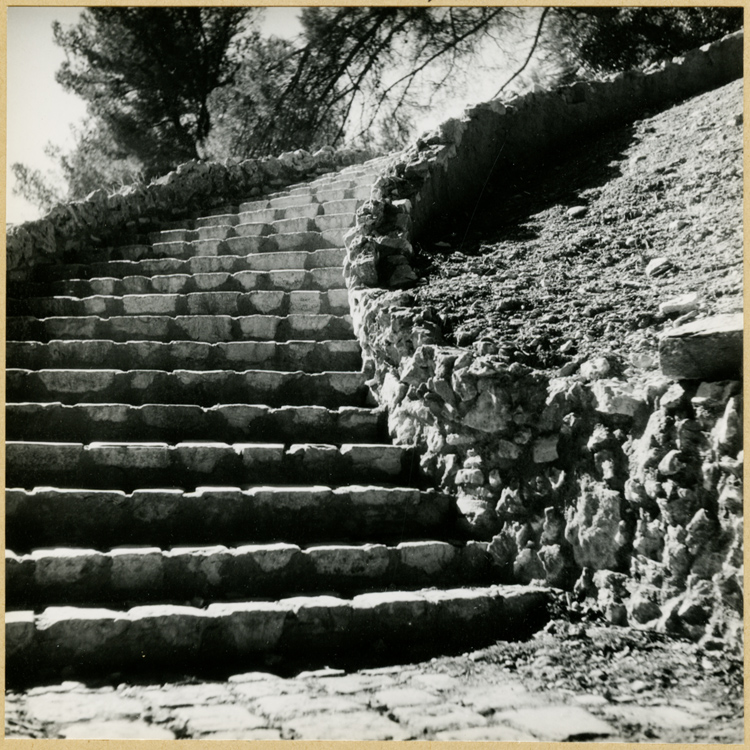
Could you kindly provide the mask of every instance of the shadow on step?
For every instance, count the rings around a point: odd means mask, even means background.
[[[36,631],[35,642],[7,653],[6,688],[19,689],[66,679],[81,679],[95,686],[126,682],[161,683],[188,678],[219,680],[247,671],[263,671],[291,677],[301,671],[327,667],[349,671],[416,662],[442,655],[454,655],[488,646],[499,640],[525,640],[549,621],[550,590],[521,587],[492,587],[488,589],[423,590],[418,592],[372,593],[350,600],[312,597],[294,611],[287,604],[301,599],[269,603],[260,616],[257,607],[251,619],[228,615],[209,618],[198,631],[188,623],[170,622],[168,617],[141,617],[122,624],[118,636],[105,638],[108,627],[91,621],[77,625],[77,635],[54,644],[53,638],[66,628],[64,613],[44,631]]]

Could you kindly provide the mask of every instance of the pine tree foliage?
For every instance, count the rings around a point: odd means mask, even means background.
[[[57,74],[57,80],[65,88],[86,100],[91,115],[101,121],[110,133],[116,146],[140,161],[147,177],[161,174],[181,162],[200,157],[200,145],[210,132],[212,123],[208,102],[214,89],[232,84],[240,63],[241,46],[236,43],[241,34],[248,31],[255,11],[245,8],[160,7],[156,8],[115,7],[95,7],[84,10],[79,24],[64,30],[58,23],[53,27],[55,40],[66,52],[67,59]]]
[[[609,73],[642,66],[659,59],[675,56],[742,28],[744,10],[740,7],[601,7],[589,8],[571,7],[556,9],[555,38],[567,56],[590,75]]]

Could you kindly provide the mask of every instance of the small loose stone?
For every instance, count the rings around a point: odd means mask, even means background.
[[[647,276],[657,276],[662,275],[672,268],[671,262],[665,256],[651,259],[646,267],[645,272]]]
[[[677,297],[667,300],[659,305],[659,310],[660,314],[665,315],[682,314],[697,310],[700,304],[700,296],[694,292],[681,295]]]

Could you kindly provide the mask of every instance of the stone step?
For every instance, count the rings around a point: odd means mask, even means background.
[[[323,215],[328,216],[334,214],[349,214],[354,217],[358,208],[362,205],[363,201],[359,199],[341,199],[343,200],[331,201],[322,204],[324,210]]]
[[[349,213],[354,214],[363,201],[355,199],[318,203],[303,203],[299,205],[291,205],[284,208],[272,208],[266,207],[250,209],[239,212],[239,225],[246,223],[271,223],[276,221],[297,218],[317,219],[321,215],[327,215],[333,213]]]
[[[345,246],[345,238],[348,233],[352,231],[351,226],[347,227],[331,228],[321,230],[321,236],[333,246],[344,248]]]
[[[343,191],[356,188],[366,183],[370,184],[374,179],[372,171],[361,171],[346,174],[336,173],[321,176],[311,182],[298,184],[281,191],[269,194],[262,198],[244,202],[239,205],[239,213],[270,208],[283,211],[287,208],[320,203],[317,199],[320,193],[327,190],[334,190]]]
[[[336,487],[335,486],[255,486],[244,490],[237,487],[200,486],[193,492],[176,489],[138,489],[129,494],[119,490],[64,489],[45,487],[28,490],[14,488],[6,490],[5,506],[6,540],[9,547],[20,553],[44,546],[91,546],[102,549],[125,545],[173,545],[177,540],[186,545],[226,544],[233,545],[289,540],[291,530],[297,543],[370,542],[400,541],[404,538],[455,538],[455,506],[448,496],[434,491],[405,487],[354,485]]]
[[[200,240],[223,240],[230,236],[234,236],[234,225],[225,225],[223,224],[204,227],[201,227],[195,230],[197,236],[191,238],[191,241]]]
[[[6,322],[6,335],[10,340],[49,341],[55,339],[103,339],[115,341],[196,341],[209,343],[252,340],[269,341],[308,340],[312,341],[353,339],[354,335],[350,316],[302,313],[283,316],[262,314],[240,316],[220,315],[139,315],[102,317],[94,316],[65,316],[44,318],[22,317],[9,317]]]
[[[309,188],[315,196],[320,195],[321,192],[328,190],[340,190],[353,189],[365,184],[369,185],[373,184],[376,178],[376,173],[366,170],[348,172],[340,172],[335,175],[322,176],[309,184]]]
[[[238,224],[235,229],[235,237],[257,238],[258,251],[262,252],[269,247],[269,242],[263,239],[277,233],[306,233],[314,230],[314,225],[310,218],[294,218],[268,222],[246,222]],[[249,246],[254,248],[257,244],[253,243]]]
[[[270,233],[264,236],[256,235],[239,236],[228,238],[225,242],[224,254],[234,255],[299,251],[311,252],[316,250],[337,247],[324,233],[312,230],[310,221],[306,219],[291,219],[277,222],[273,225],[267,225],[273,230],[277,225],[281,231],[277,233]],[[237,232],[243,231],[238,224]],[[252,225],[240,225],[245,228]]]
[[[255,207],[249,207],[253,204],[243,204],[238,215],[239,219],[238,224],[255,223],[269,223],[278,219],[286,218],[286,209],[273,208],[266,205]],[[300,208],[299,215],[310,216],[316,215],[320,209],[319,204],[304,203]]]
[[[313,192],[317,192],[318,189],[327,187],[333,183],[345,187],[350,187],[352,183],[352,175],[341,170],[337,172],[327,173],[316,178],[307,184],[306,187]],[[338,183],[346,183],[340,185]],[[292,189],[291,193],[295,193]]]
[[[104,363],[109,368],[123,370],[136,366],[140,369],[172,371],[178,369],[232,370],[239,371],[250,369],[314,372],[331,371],[356,371],[361,369],[362,363],[360,346],[357,340],[289,341],[285,342],[265,341],[244,341],[211,343],[184,341],[132,341],[118,342],[100,339],[80,340],[70,339],[45,342],[23,341],[6,341],[6,367],[34,370],[61,368],[86,369],[100,369]]]
[[[232,226],[239,223],[238,214],[234,212],[229,213],[222,213],[207,215],[199,218],[195,220],[195,225],[196,229],[214,226],[228,225]]]
[[[228,236],[232,236],[233,226],[238,222],[233,219],[232,223],[221,224],[219,223],[213,223],[209,225],[203,225],[195,229],[185,227],[177,229],[171,229],[152,232],[148,235],[148,239],[151,245],[176,242],[192,242],[197,240],[216,239],[224,239]]]
[[[268,201],[268,207],[277,208],[283,208],[301,205],[308,203],[312,204],[321,202],[310,192],[304,192],[294,195],[287,194],[270,197]],[[243,209],[243,205],[240,205],[240,213]]]
[[[307,195],[314,194],[315,190],[314,186],[311,182],[307,182],[296,185],[289,188],[283,193],[286,195]],[[281,193],[280,195],[268,196],[271,197],[280,197]]]
[[[26,298],[61,296],[84,297],[96,295],[117,296],[157,293],[183,294],[204,291],[299,291],[303,290],[326,291],[346,288],[341,266],[325,268],[315,268],[311,270],[295,269],[272,271],[242,271],[231,273],[179,274],[150,276],[128,276],[123,278],[103,277],[87,279],[71,279],[45,284],[30,284],[21,286],[19,294]]]
[[[303,547],[290,543],[196,546],[179,545],[164,550],[157,546],[119,547],[103,552],[88,548],[35,549],[27,555],[6,551],[6,606],[10,609],[55,605],[123,605],[129,602],[186,602],[198,598],[213,601],[229,601],[250,598],[277,597],[329,591],[350,595],[370,590],[407,590],[431,586],[465,586],[497,583],[499,570],[494,567],[487,543],[475,542],[460,545],[442,541],[413,541],[391,546],[383,544],[348,545],[338,544]]]
[[[305,197],[303,201],[297,205],[288,205],[282,208],[269,208],[264,210],[269,211],[275,211],[275,220],[298,218],[313,218],[320,213],[324,213],[327,208],[325,204],[317,202],[310,203]],[[247,221],[257,221],[257,218],[252,218],[252,211],[240,213],[240,222]],[[293,191],[290,195],[294,195]]]
[[[358,372],[334,372],[309,373],[251,369],[242,371],[210,370],[180,370],[168,371],[140,369],[127,370],[103,369],[52,369],[33,371],[8,367],[6,371],[6,398],[9,402],[116,403],[139,405],[156,403],[210,406],[221,404],[264,404],[269,406],[306,405],[312,404],[334,408],[341,406],[363,406],[367,395],[364,373]]]
[[[344,190],[357,187],[358,183],[351,175],[347,176],[339,174],[331,179],[319,183],[315,182],[309,184],[308,188],[315,196],[319,195],[322,191],[335,189],[340,190]]]
[[[274,234],[314,232],[317,230],[316,223],[313,219],[302,216],[297,217],[291,217],[278,220],[271,223],[271,230]],[[243,225],[238,225],[238,235],[240,230]]]
[[[278,600],[210,604],[204,608],[174,605],[144,605],[125,610],[67,607],[49,607],[36,615],[31,609],[6,613],[6,668],[11,679],[21,674],[56,673],[65,670],[68,679],[86,674],[106,674],[116,671],[178,665],[183,673],[210,664],[214,668],[229,664],[234,671],[264,655],[305,655],[326,664],[331,655],[368,653],[376,643],[395,657],[406,654],[420,655],[481,646],[518,633],[520,622],[526,632],[545,623],[552,594],[547,589],[518,586],[493,586],[484,588],[379,592],[366,593],[349,599],[330,596],[304,596]]]
[[[372,443],[388,439],[383,412],[361,407],[342,407],[335,410],[320,406],[287,406],[275,408],[263,405],[227,404],[205,407],[188,404],[151,404],[137,405],[114,403],[86,403],[66,404],[49,402],[45,403],[6,403],[6,437],[15,440],[38,440],[91,442],[98,440],[126,441],[131,440],[178,442],[182,440],[220,440],[233,443],[250,441],[277,442],[309,441]]]
[[[127,315],[227,315],[235,317],[257,314],[270,314],[280,316],[303,313],[349,315],[348,293],[346,289],[323,291],[307,290],[289,292],[268,290],[246,292],[224,291],[203,291],[184,294],[129,294],[121,296],[107,295],[95,295],[83,297],[61,296],[37,298],[9,299],[7,305],[8,315],[43,318],[52,317],[87,316],[109,317]]]
[[[207,273],[270,272],[290,269],[299,270],[310,270],[319,268],[342,267],[346,253],[343,247],[332,247],[315,250],[285,251],[264,253],[194,257],[186,260],[177,258],[162,258],[137,261],[113,261],[88,264],[72,264],[60,266],[41,266],[38,270],[38,281],[51,282],[67,279],[85,279],[99,277],[121,278],[133,276],[149,276],[183,274],[191,275]]]
[[[200,237],[199,233],[197,229],[186,225],[182,227],[173,229],[164,229],[152,232],[147,236],[151,244],[158,242],[187,241],[191,241]]]
[[[192,274],[223,272],[228,273],[274,271],[326,268],[335,266],[342,267],[346,252],[344,246],[323,248],[311,251],[287,251],[271,252],[260,254],[192,258],[187,264],[188,272]]]
[[[316,192],[316,198],[322,202],[329,203],[357,199],[357,188],[353,187],[346,188],[332,183],[330,186],[323,186]]]
[[[659,344],[660,368],[665,375],[672,379],[686,379],[710,381],[742,378],[744,317],[743,312],[715,315],[699,319],[665,331],[660,337]]]
[[[315,222],[316,229],[329,236],[332,230],[348,229],[354,226],[356,217],[354,213],[330,213],[316,217]]]
[[[238,207],[238,214],[249,211],[260,210],[269,208],[269,197],[266,196],[262,198],[258,198],[240,203]]]
[[[289,234],[295,235],[310,234],[314,236],[310,241],[314,240],[316,233],[322,233],[324,237],[329,238],[328,230],[334,229],[351,228],[355,222],[355,214],[351,212],[322,213],[313,217],[302,216],[293,218],[286,218],[271,221],[256,219],[249,214],[243,214],[243,222],[232,228],[232,234],[226,236],[228,248],[234,248],[238,243],[234,243],[229,239],[236,237],[257,238],[249,244],[243,243],[242,248],[253,247],[250,251],[265,252],[277,249],[271,241],[275,239],[278,234],[284,235]],[[344,200],[336,203],[345,203]]]
[[[296,250],[303,251],[311,251],[334,246],[325,234],[316,230],[316,224],[310,219],[296,218],[276,221],[271,223],[237,224],[232,227],[214,227],[213,238],[202,238],[189,241],[158,242],[151,245],[136,245],[116,247],[109,250],[109,257],[115,261],[140,261],[148,259],[173,258],[186,260],[195,257],[207,257]]]
[[[207,480],[233,486],[283,481],[292,484],[306,484],[325,481],[343,484],[355,481],[396,483],[408,480],[411,458],[410,449],[388,444],[355,444],[333,445],[326,444],[240,443],[231,444],[207,441],[185,441],[173,445],[165,442],[99,442],[91,443],[6,441],[6,482],[8,486],[30,488],[41,486],[102,489],[134,489],[140,487],[175,487],[192,488],[206,484]]]
[[[240,211],[267,207],[270,201],[293,196],[307,196],[316,195],[322,189],[330,188],[343,189],[355,188],[364,185],[371,185],[377,178],[388,163],[388,158],[383,158],[363,164],[354,165],[335,172],[326,173],[310,181],[290,186],[283,190],[270,194],[265,197],[242,203],[239,207]]]

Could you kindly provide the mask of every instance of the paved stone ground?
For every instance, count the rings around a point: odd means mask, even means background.
[[[672,690],[652,690],[641,679],[616,692],[598,687],[594,659],[580,688],[570,690],[570,683],[556,678],[544,636],[525,644],[501,644],[460,656],[435,658],[428,662],[350,671],[327,669],[303,672],[288,678],[260,671],[235,674],[224,680],[123,683],[94,687],[71,681],[6,694],[6,738],[214,739],[437,740],[472,741],[743,742],[742,714],[730,700],[705,700],[689,681],[676,680]],[[660,655],[643,652],[633,655],[652,674],[658,672]],[[690,663],[696,659],[686,644],[685,658]],[[679,651],[682,645],[673,643],[666,648]],[[530,671],[523,668],[523,658],[529,660]]]
[[[11,693],[6,698],[7,737],[108,738],[172,739],[177,738],[225,739],[305,739],[394,740],[417,739],[518,741],[525,740],[617,739],[617,728],[589,711],[585,700],[579,705],[567,705],[551,696],[527,692],[520,680],[490,686],[423,667],[387,667],[344,674],[337,670],[310,672],[288,680],[263,671],[234,675],[226,683],[215,682],[87,688],[76,681],[30,689],[24,696]]]

